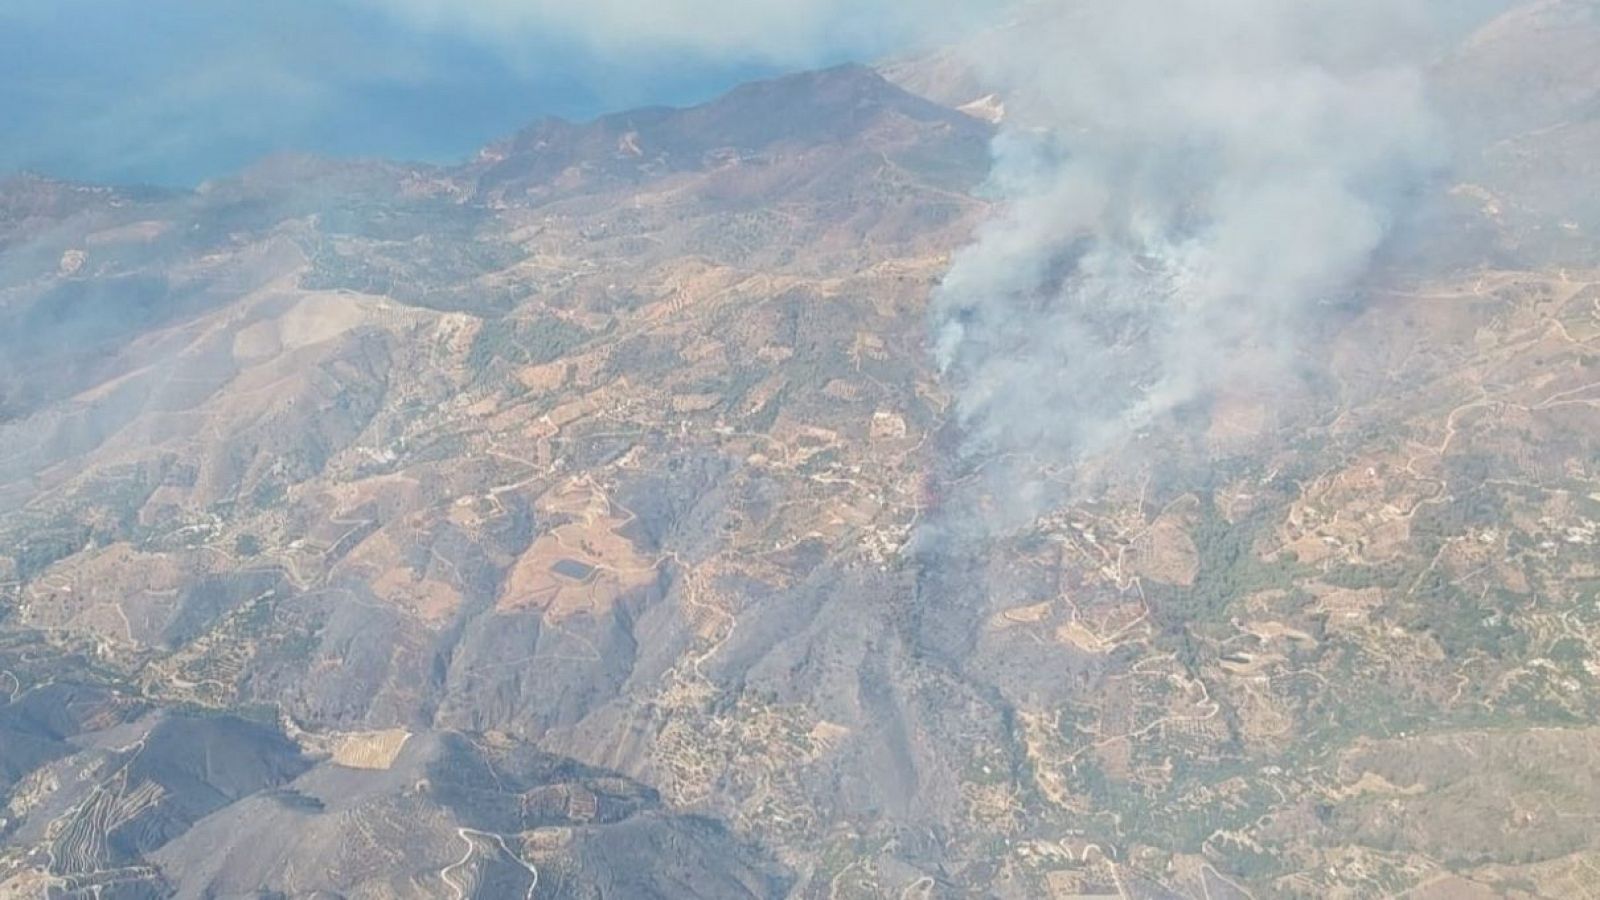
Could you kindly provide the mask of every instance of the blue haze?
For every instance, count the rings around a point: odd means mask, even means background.
[[[649,58],[608,59],[559,34],[519,36],[513,50],[486,47],[459,32],[418,30],[368,7],[331,0],[5,0],[0,5],[0,176],[20,170],[87,181],[185,186],[235,170],[273,152],[294,152],[446,162],[464,159],[480,146],[545,115],[580,118],[634,106],[696,102],[744,80],[776,73],[772,63],[658,53]],[[820,51],[816,63],[832,62],[857,47]]]

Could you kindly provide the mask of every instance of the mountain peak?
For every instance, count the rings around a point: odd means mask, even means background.
[[[693,170],[734,158],[850,143],[895,120],[914,128],[951,130],[973,140],[987,139],[986,126],[956,111],[911,94],[889,82],[875,70],[853,63],[745,84],[703,104],[685,108],[652,107],[611,114],[582,124],[550,118],[486,148],[467,169],[486,187],[547,181],[576,166],[611,178],[634,179],[675,171]]]

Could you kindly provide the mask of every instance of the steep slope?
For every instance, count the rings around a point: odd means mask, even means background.
[[[0,190],[0,320],[8,337],[0,431],[0,689],[0,888],[148,897],[327,892],[359,896],[1059,897],[1392,894],[1571,896],[1600,856],[1590,817],[1597,689],[1600,293],[1581,220],[1494,156],[1499,141],[1555,152],[1539,131],[1587,115],[1582,46],[1599,46],[1564,3],[1536,4],[1457,48],[1434,87],[1490,104],[1482,165],[1469,153],[1358,297],[1318,319],[1296,388],[1213,395],[1121,458],[1095,461],[1095,495],[981,542],[937,540],[953,512],[991,501],[986,473],[951,451],[962,439],[924,345],[927,294],[990,211],[980,192],[991,126],[851,66],[749,86],[702,107],[539,124],[454,169],[279,159],[189,195],[140,195],[21,179]],[[1572,101],[1512,115],[1530,55]],[[175,740],[162,769],[133,748]],[[226,748],[230,766],[209,767],[205,747]]]
[[[1500,225],[1507,250],[1540,266],[1594,257],[1600,233],[1600,206],[1591,190],[1572,188],[1594,183],[1600,140],[1600,77],[1593,50],[1600,41],[1600,5],[1587,0],[1558,0],[1520,5],[1484,27],[1439,66],[1440,94],[1457,121],[1466,123],[1462,195]]]
[[[148,317],[121,320],[97,336],[81,384],[41,378],[43,364],[82,370],[55,333],[15,380],[30,398],[6,429],[7,569],[15,581],[7,620],[20,639],[91,652],[108,682],[134,685],[159,703],[281,707],[308,729],[456,728],[544,737],[552,749],[580,747],[577,735],[660,702],[669,720],[712,685],[665,674],[712,650],[732,617],[708,591],[784,577],[792,558],[816,561],[885,507],[867,483],[816,487],[803,464],[842,439],[875,441],[905,503],[917,490],[906,420],[936,415],[918,395],[918,299],[984,207],[964,194],[982,175],[985,127],[898,91],[866,69],[846,68],[744,89],[702,110],[649,112],[640,147],[672,146],[672,165],[572,164],[570,154],[613,143],[616,120],[566,127],[568,149],[520,141],[506,159],[435,172],[285,158],[191,196],[157,198],[142,208],[60,209],[58,226],[12,252],[37,263],[4,309],[20,318],[59,308],[61,284],[121,304],[129,271],[220,273],[188,293],[152,289]],[[724,850],[646,817],[568,848],[573,871],[662,848],[665,869],[619,891],[716,884]],[[747,564],[727,539],[747,493],[811,507],[803,516],[762,513],[749,530],[796,547]],[[93,235],[149,220],[138,235],[188,234],[182,263],[148,252],[115,257]],[[637,746],[581,745],[581,757],[641,772],[695,765],[668,739],[657,759]],[[225,874],[190,876],[181,843],[158,859],[164,883],[186,892]],[[20,663],[9,674],[23,698],[50,676]],[[672,875],[667,858],[709,852],[703,870]],[[224,863],[246,872],[266,833]],[[72,751],[48,742],[16,768]],[[544,190],[531,180],[540,169],[568,173]],[[273,859],[291,860],[315,847],[295,843]],[[863,385],[833,375],[865,372]]]

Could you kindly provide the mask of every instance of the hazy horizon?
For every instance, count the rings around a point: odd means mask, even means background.
[[[0,13],[0,119],[12,123],[12,135],[0,147],[0,178],[24,172],[90,182],[187,188],[279,153],[304,153],[338,158],[379,157],[440,164],[466,159],[481,146],[547,116],[583,119],[643,106],[692,105],[752,79],[851,61],[870,61],[908,46],[910,30],[893,31],[869,4],[858,28],[821,29],[830,12],[806,10],[820,28],[785,45],[750,42],[732,46],[698,32],[658,35],[642,10],[635,34],[608,30],[603,39],[540,4],[481,5],[457,21],[446,21],[426,3],[352,0],[327,3],[293,0],[267,8],[231,0],[203,6],[179,0],[152,3],[26,0]]]

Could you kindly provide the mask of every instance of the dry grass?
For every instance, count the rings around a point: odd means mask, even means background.
[[[335,747],[332,758],[335,764],[349,768],[369,770],[386,770],[390,768],[411,736],[409,732],[397,729],[349,734]]]

